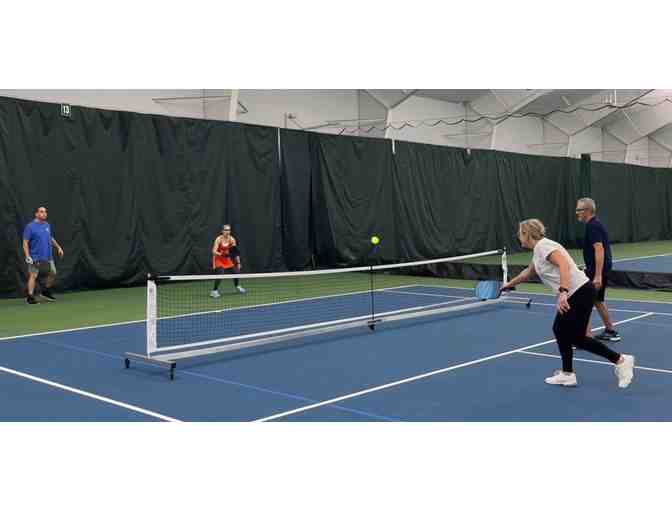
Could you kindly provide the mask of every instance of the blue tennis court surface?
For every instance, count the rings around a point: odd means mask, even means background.
[[[534,298],[532,308],[512,304],[384,324],[372,332],[365,327],[237,352],[179,361],[174,382],[169,380],[166,370],[136,363],[126,370],[123,363],[124,352],[145,350],[145,323],[136,323],[0,340],[0,420],[91,420],[112,421],[159,420],[284,421],[412,421],[639,420],[672,420],[669,398],[672,393],[672,306],[660,303],[610,300],[611,316],[624,340],[610,346],[636,356],[638,367],[631,387],[619,390],[612,366],[582,351],[576,352],[577,389],[548,386],[542,380],[560,365],[550,327],[555,313],[552,296],[517,294]],[[415,304],[432,295],[445,302],[473,296],[472,290],[417,285],[403,289]]]
[[[665,254],[663,255],[617,260],[613,262],[613,270],[619,271],[632,272],[661,273],[672,273],[672,254]]]

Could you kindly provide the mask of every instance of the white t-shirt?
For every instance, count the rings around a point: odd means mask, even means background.
[[[557,294],[560,284],[560,272],[559,267],[555,265],[548,260],[549,255],[556,250],[561,252],[566,258],[569,265],[570,277],[568,289],[569,290],[568,297],[572,295],[579,288],[589,281],[588,277],[583,272],[579,270],[576,264],[562,245],[556,242],[546,238],[542,238],[535,246],[533,252],[533,263],[536,272],[544,284],[551,288]]]

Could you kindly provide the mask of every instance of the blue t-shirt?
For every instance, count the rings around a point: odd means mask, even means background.
[[[48,261],[53,259],[51,239],[51,231],[49,223],[43,222],[32,221],[24,228],[23,239],[29,241],[29,253],[31,257],[35,262],[42,261]]]
[[[603,274],[606,275],[612,268],[612,255],[607,232],[605,226],[594,216],[586,225],[586,229],[584,241],[583,252],[584,261],[586,266],[586,273],[591,278],[595,277],[596,265],[594,244],[599,242],[602,243],[604,250],[604,255]]]

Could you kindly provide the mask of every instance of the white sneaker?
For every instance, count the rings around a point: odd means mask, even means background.
[[[220,296],[220,292],[219,294],[218,290],[213,290],[212,292],[211,290],[210,296],[213,298],[219,298]]]
[[[634,356],[630,355],[623,354],[623,363],[615,365],[615,373],[618,379],[618,384],[619,388],[627,388],[630,384],[634,376],[634,368],[635,360]]]
[[[246,289],[241,286],[237,286],[236,289],[237,287],[238,292],[242,294],[246,293]]]
[[[548,384],[554,385],[571,386],[576,386],[577,382],[576,373],[566,373],[561,370],[556,370],[553,376],[546,378],[545,381]]]

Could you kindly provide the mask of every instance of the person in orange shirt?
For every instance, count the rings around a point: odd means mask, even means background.
[[[215,240],[212,248],[213,262],[213,269],[216,274],[239,274],[241,269],[240,254],[235,238],[231,234],[231,225],[225,224],[222,228],[222,233]],[[214,287],[210,294],[214,298],[219,298],[220,296],[218,289],[221,280],[217,279],[214,283]],[[247,291],[241,286],[238,278],[232,279],[235,288],[241,293],[245,293]]]

